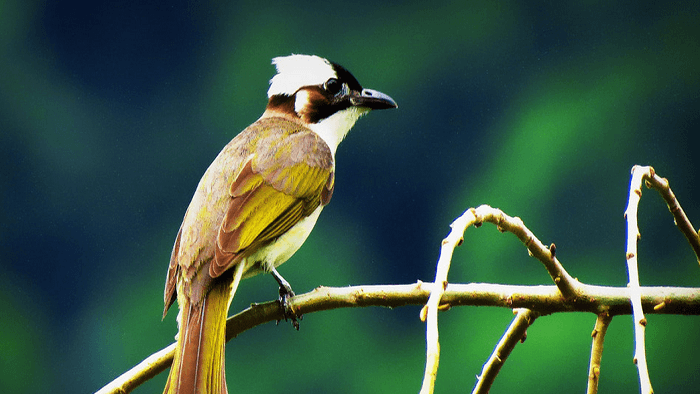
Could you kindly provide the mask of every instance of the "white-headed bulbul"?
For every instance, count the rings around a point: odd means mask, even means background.
[[[298,323],[285,302],[293,293],[290,286],[274,269],[297,251],[310,233],[322,209],[330,201],[334,188],[335,152],[338,145],[358,119],[372,109],[396,108],[397,104],[388,96],[380,92],[363,88],[352,74],[341,66],[317,56],[293,55],[272,59],[278,73],[270,81],[267,106],[262,116],[226,145],[203,175],[186,212],[172,251],[164,292],[164,316],[176,299],[179,305],[177,347],[164,393],[226,393],[224,358],[226,316],[240,279],[271,271],[280,286],[281,304],[298,329]]]

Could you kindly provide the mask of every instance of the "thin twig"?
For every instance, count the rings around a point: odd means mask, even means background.
[[[628,268],[630,300],[632,305],[635,336],[635,352],[633,361],[637,365],[641,389],[642,394],[651,394],[653,392],[648,371],[645,348],[645,328],[647,321],[644,315],[642,308],[637,259],[637,242],[640,236],[637,219],[637,208],[642,195],[641,187],[644,177],[650,172],[650,167],[646,167],[634,166],[632,170],[632,178],[630,184],[630,189],[628,205],[625,212],[625,216],[627,220],[627,240],[626,259]]]
[[[519,217],[510,217],[499,209],[493,208],[487,205],[482,205],[475,210],[478,222],[476,224],[477,226],[484,222],[489,222],[495,224],[500,232],[510,232],[517,236],[527,248],[530,255],[540,260],[565,298],[575,298],[580,295],[580,283],[568,274],[556,257],[556,249],[553,243],[548,249],[527,227]]]
[[[426,305],[421,311],[421,320],[426,321],[426,363],[423,382],[420,392],[422,394],[432,394],[438,369],[440,348],[437,317],[440,301],[448,284],[447,278],[454,249],[463,242],[463,235],[467,227],[476,221],[474,209],[469,209],[460,217],[451,224],[451,230],[448,236],[443,240],[437,266],[434,287]]]
[[[509,327],[500,340],[486,364],[483,367],[481,375],[477,377],[477,383],[471,394],[483,394],[488,393],[496,377],[507,358],[518,342],[523,342],[525,339],[526,330],[534,321],[539,315],[539,313],[525,308],[521,308],[513,311],[516,315]]]
[[[696,231],[680,205],[669,185],[668,180],[657,175],[652,167],[635,167],[637,171],[643,172],[643,176],[647,187],[655,189],[661,194],[674,218],[674,222],[687,239],[695,253],[697,261],[700,265],[700,234]]]
[[[608,327],[612,320],[612,316],[606,311],[599,314],[597,317],[594,329],[591,335],[593,339],[592,342],[591,354],[589,370],[587,394],[596,394],[598,391],[598,385],[600,376],[603,347],[605,335]]]
[[[575,301],[564,299],[556,286],[530,286],[481,283],[461,284],[448,284],[441,302],[452,306],[485,306],[509,308],[527,308],[545,314],[565,312],[587,312],[597,314],[609,309],[610,316],[632,314],[627,288],[590,285],[583,284],[582,291],[584,295]],[[306,293],[297,295],[289,300],[295,311],[305,315],[317,312],[342,308],[373,307],[395,308],[410,305],[425,305],[431,293],[433,284],[419,282],[414,284],[337,287],[320,287]],[[700,288],[668,287],[641,287],[642,304],[646,314],[700,315]],[[100,390],[101,394],[126,393],[170,366],[174,350],[174,343],[148,358]],[[259,325],[283,319],[278,300],[253,305],[228,319],[226,335],[227,341],[236,336]],[[665,307],[654,309],[661,304]]]

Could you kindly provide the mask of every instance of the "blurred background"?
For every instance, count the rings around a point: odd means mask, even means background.
[[[280,271],[300,294],[321,285],[398,284],[432,280],[441,239],[448,233],[450,223],[467,208],[487,203],[521,219],[545,244],[556,243],[558,257],[571,274],[587,284],[626,286],[624,211],[632,165],[652,165],[670,184],[692,222],[700,226],[698,136],[700,123],[700,7],[697,2],[423,2],[329,1],[299,2],[221,1],[0,1],[0,393],[92,393],[174,339],[176,308],[161,322],[163,287],[172,243],[199,178],[222,147],[263,112],[273,57],[295,53],[318,54],[346,66],[364,86],[390,94],[400,105],[399,110],[379,111],[360,120],[338,151],[335,195],[305,245]],[[418,306],[392,310],[376,308],[338,310],[305,316],[299,333],[287,325],[267,324],[238,336],[226,346],[229,391],[311,393],[407,393],[419,391],[424,365],[425,337]],[[594,314],[560,314],[538,319],[507,361],[491,392],[554,393],[585,390]],[[442,353],[436,388],[438,393],[468,392],[513,315],[508,309],[461,307],[440,315]],[[451,265],[450,281],[551,285],[547,273],[514,237],[489,225],[469,230]],[[640,273],[642,285],[700,286],[700,268],[659,194],[645,189],[640,206]],[[650,315],[646,334],[651,381],[657,392],[697,393],[700,317]],[[601,392],[634,393],[639,391],[630,316],[613,319],[602,360]],[[262,275],[242,282],[230,312],[277,297],[274,279]],[[141,394],[162,391],[165,372],[134,391]]]

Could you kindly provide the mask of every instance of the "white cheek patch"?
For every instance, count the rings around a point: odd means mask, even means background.
[[[309,93],[307,90],[303,89],[297,92],[295,96],[295,112],[298,114],[302,114],[304,109],[309,103]]]

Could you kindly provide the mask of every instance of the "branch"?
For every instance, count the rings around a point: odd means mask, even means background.
[[[631,313],[629,294],[626,288],[598,286],[581,284],[583,297],[573,300],[564,299],[556,286],[527,286],[474,283],[470,284],[448,284],[441,302],[453,306],[487,306],[509,308],[527,308],[542,314],[562,312],[589,312],[597,314],[608,309],[611,315],[627,315]],[[411,305],[424,305],[428,300],[434,284],[418,282],[414,284],[358,286],[336,288],[332,287],[320,287],[310,292],[298,295],[289,300],[293,308],[303,315],[326,310],[355,307],[384,307],[393,308]],[[642,305],[647,314],[700,315],[700,288],[666,287],[641,287]],[[128,393],[140,384],[169,367],[172,362],[174,343],[151,356],[100,390],[100,394],[117,393],[121,394]],[[226,335],[228,340],[256,326],[285,318],[280,310],[278,300],[254,305],[228,319]],[[663,308],[655,308],[661,304]]]
[[[339,288],[320,287],[311,292],[290,299],[291,307],[301,314],[346,307],[425,305],[421,312],[421,320],[428,320],[426,336],[426,369],[422,392],[432,393],[439,359],[437,315],[438,310],[461,305],[527,308],[518,315],[492,356],[495,361],[487,363],[479,385],[486,387],[481,381],[491,376],[489,371],[502,362],[512,349],[509,333],[528,325],[536,316],[559,312],[591,312],[598,315],[592,348],[588,393],[597,392],[604,335],[613,315],[634,314],[636,347],[634,360],[638,367],[643,392],[652,393],[644,349],[644,313],[665,314],[700,315],[700,288],[640,287],[636,258],[639,233],[637,222],[637,209],[641,193],[641,182],[659,191],[674,217],[674,221],[691,245],[700,264],[700,234],[696,232],[679,204],[666,179],[658,177],[651,167],[634,166],[628,205],[625,213],[628,223],[627,258],[630,288],[603,287],[583,284],[569,275],[555,256],[555,244],[547,247],[525,226],[520,218],[508,216],[500,210],[484,205],[467,211],[451,225],[452,230],[443,243],[434,282],[429,284],[420,282],[412,285],[366,286]],[[447,277],[454,248],[462,243],[465,230],[471,225],[479,228],[484,222],[492,222],[501,231],[514,233],[527,248],[530,255],[540,260],[547,270],[556,286],[514,286],[491,284],[448,284]],[[102,389],[98,393],[127,393],[144,381],[166,369],[171,364],[175,345],[173,344],[149,357]],[[244,331],[263,323],[284,318],[277,300],[253,306],[227,320],[226,335],[227,341]]]
[[[699,264],[700,264],[700,234],[694,230],[694,228],[677,200],[675,195],[670,188],[668,180],[657,175],[652,167],[646,167],[634,166],[632,172],[641,172],[644,180],[647,187],[655,189],[661,194],[674,218],[674,222],[679,229],[684,235],[690,244],[695,253]]]
[[[482,369],[482,374],[477,377],[477,384],[473,390],[472,394],[488,393],[496,377],[507,358],[518,342],[524,342],[527,329],[539,315],[539,313],[525,308],[514,310],[516,316],[503,336],[500,340],[489,359]]]
[[[484,222],[489,222],[495,224],[500,232],[510,232],[517,236],[520,240],[527,248],[530,255],[538,259],[545,267],[553,280],[565,298],[574,298],[580,295],[580,283],[575,279],[569,275],[555,256],[556,250],[554,243],[548,248],[527,228],[519,217],[510,217],[499,209],[491,207],[487,205],[482,205],[475,210],[477,218],[476,227],[478,227]]]
[[[652,171],[650,167],[644,167],[634,166],[632,170],[632,179],[630,183],[630,188],[628,205],[625,211],[625,217],[627,220],[627,246],[626,257],[628,269],[630,299],[632,304],[635,336],[635,352],[633,361],[637,365],[641,389],[642,393],[651,394],[653,392],[648,371],[645,349],[645,327],[647,323],[642,308],[637,259],[637,242],[640,236],[637,219],[637,208],[642,195],[641,187],[644,177]]]
[[[125,394],[130,392],[137,387],[148,380],[157,375],[166,369],[172,364],[176,343],[174,343],[148,357],[138,364],[99,390],[96,394],[108,394],[112,393],[119,394]]]
[[[420,394],[432,394],[433,392],[439,361],[439,354],[440,350],[437,317],[438,307],[441,299],[448,284],[447,279],[452,256],[454,249],[463,242],[463,235],[469,225],[477,221],[475,209],[470,209],[450,225],[452,229],[448,237],[443,240],[437,266],[433,290],[426,305],[421,311],[420,315],[422,322],[427,320],[426,335],[426,364],[423,382]]]
[[[607,312],[603,312],[597,317],[594,329],[591,335],[593,339],[591,352],[591,356],[589,370],[587,394],[596,394],[598,390],[598,386],[599,380],[604,340],[607,329],[613,317]]]
[[[465,229],[472,225],[479,228],[485,221],[495,224],[500,232],[508,231],[516,235],[527,248],[530,255],[539,259],[543,264],[565,298],[572,299],[580,295],[581,286],[579,282],[568,274],[555,256],[556,249],[554,243],[548,249],[524,224],[520,218],[509,216],[499,209],[493,208],[487,205],[482,205],[475,209],[471,208],[451,224],[452,229],[448,237],[443,240],[434,283],[436,290],[430,297],[420,315],[422,322],[427,320],[426,335],[426,364],[421,394],[429,394],[433,392],[439,361],[439,340],[437,320],[438,309],[447,281],[447,277],[454,249],[462,243]]]

